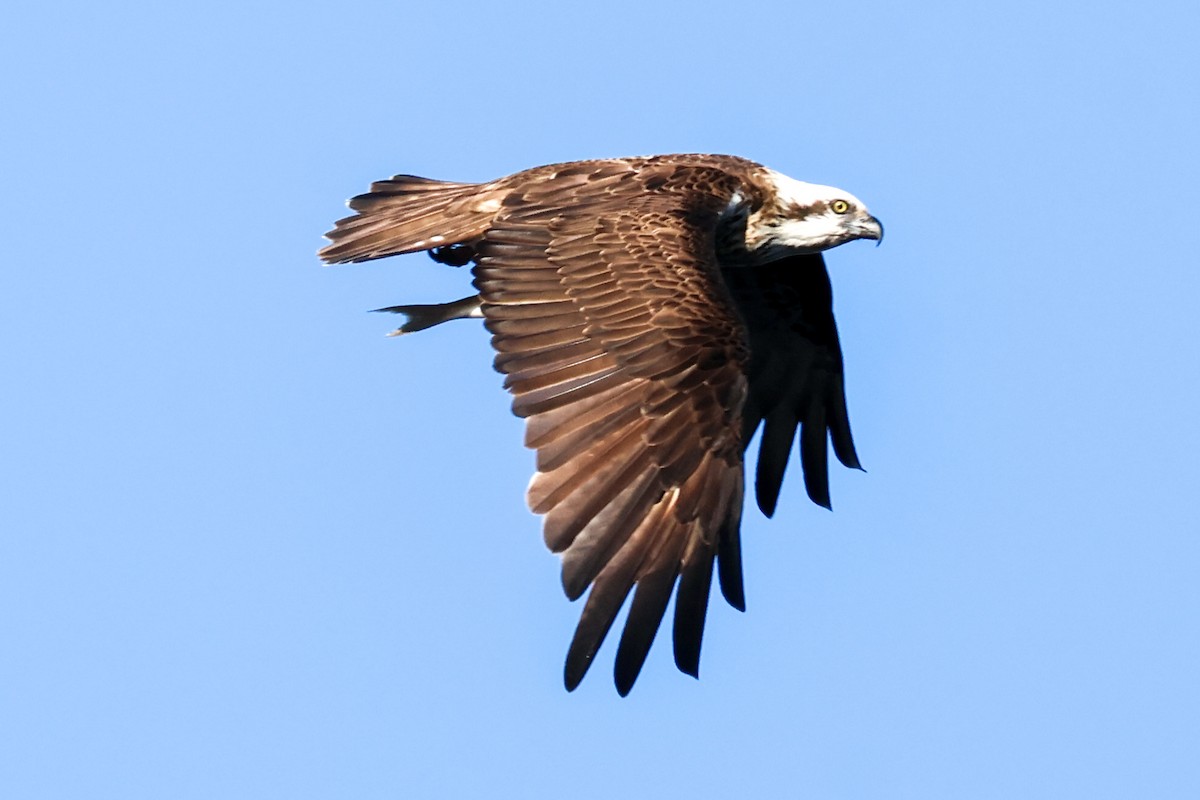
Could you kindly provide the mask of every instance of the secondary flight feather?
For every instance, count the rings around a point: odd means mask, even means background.
[[[412,333],[452,319],[482,317],[517,415],[526,420],[525,444],[536,451],[537,470],[527,491],[530,508],[542,516],[546,545],[562,557],[562,583],[570,600],[588,594],[564,667],[567,689],[578,686],[631,591],[633,597],[617,651],[614,682],[622,696],[632,689],[674,591],[674,658],[679,670],[697,677],[703,628],[714,568],[725,600],[740,610],[745,609],[739,535],[744,489],[743,453],[757,429],[763,427],[755,481],[756,503],[768,517],[774,512],[796,434],[806,490],[813,502],[829,507],[827,442],[844,466],[859,468],[845,402],[842,358],[822,252],[855,239],[883,240],[883,227],[860,200],[837,188],[798,181],[743,158],[717,155],[670,155],[571,162],[535,168],[487,183],[454,183],[398,174],[348,202],[355,214],[336,223],[319,255],[327,263],[358,262],[421,250],[454,267],[471,263],[476,293],[446,304],[388,306],[406,319],[395,334]]]

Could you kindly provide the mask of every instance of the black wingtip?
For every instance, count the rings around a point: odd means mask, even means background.
[[[743,585],[739,582],[735,585],[731,585],[724,580],[720,580],[720,586],[722,594],[729,606],[741,612],[746,612],[746,603]]]
[[[622,697],[627,696],[636,682],[646,658],[647,652],[637,652],[631,653],[627,647],[619,647],[617,658],[614,669],[614,683],[618,693]]]
[[[763,515],[768,518],[772,518],[776,510],[779,492],[778,489],[769,489],[764,487],[762,483],[756,481],[755,490],[756,503]]]
[[[582,669],[578,669],[569,660],[564,667],[564,684],[566,691],[572,692],[579,686],[587,672],[587,665],[585,664]]]
[[[771,518],[776,510],[784,479],[796,430],[796,419],[793,415],[780,416],[774,413],[765,422],[759,448],[758,460],[755,476],[755,496],[757,505],[767,518]]]
[[[862,466],[856,458],[848,460],[843,458],[838,454],[838,459],[842,464],[844,466],[848,468],[862,470]]]
[[[839,447],[835,439],[834,453],[839,462],[846,467],[852,469],[864,470],[856,454],[852,448],[848,451],[843,447]]]
[[[583,645],[578,628],[570,646],[564,666],[564,686],[568,692],[574,691],[580,684],[589,670],[603,637],[587,646]],[[603,632],[608,632],[606,627]]]
[[[624,698],[629,694],[637,680],[648,654],[650,642],[645,642],[645,637],[637,635],[640,631],[635,631],[634,635],[630,636],[631,630],[629,622],[623,634],[614,666],[614,684],[619,695]],[[651,643],[654,631],[651,631]]]
[[[810,479],[810,475],[806,472],[805,478],[806,492],[811,501],[817,505],[832,511],[831,497],[828,485],[828,476],[823,474],[819,475],[813,475]]]
[[[675,625],[674,646],[674,660],[678,670],[697,679],[699,678],[699,666],[703,628],[703,619],[699,625],[690,627],[682,624],[677,620]]]
[[[719,538],[717,562],[718,581],[722,595],[730,606],[744,612],[746,608],[740,546],[740,533],[737,519],[730,528],[724,530]]]

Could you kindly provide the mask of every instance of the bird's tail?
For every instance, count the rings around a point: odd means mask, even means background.
[[[335,228],[324,235],[332,242],[317,254],[326,263],[360,262],[396,254],[428,250],[473,241],[483,235],[499,207],[503,194],[492,184],[455,183],[439,181],[408,175],[397,175],[389,179],[373,183],[369,192],[352,198],[347,205],[357,214],[335,222]]]
[[[481,301],[477,294],[447,303],[423,305],[402,305],[376,309],[374,311],[396,313],[405,317],[405,323],[388,335],[399,336],[428,328],[455,319],[482,318]]]

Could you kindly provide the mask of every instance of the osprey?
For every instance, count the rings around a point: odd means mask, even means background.
[[[822,252],[855,239],[883,240],[883,227],[860,200],[837,188],[801,182],[742,158],[719,155],[667,155],[572,162],[539,167],[486,183],[454,183],[398,174],[348,202],[355,215],[337,222],[319,256],[327,263],[357,262],[425,250],[438,262],[459,266],[472,262],[475,294],[447,304],[389,306],[406,320],[394,334],[410,333],[453,319],[481,317],[492,336],[496,367],[513,397],[513,413],[526,420],[525,445],[536,450],[536,471],[527,492],[530,509],[543,517],[545,543],[562,558],[562,583],[571,601],[591,588],[567,656],[564,679],[568,691],[578,686],[630,591],[634,595],[616,656],[615,683],[621,696],[631,691],[677,583],[673,638],[677,668],[696,677],[714,564],[725,600],[745,610],[739,532],[743,500],[743,453],[758,427],[764,425],[754,482],[758,507],[772,516],[796,431],[805,484],[810,499],[828,508],[827,437],[842,464],[860,469],[847,420],[841,355]]]

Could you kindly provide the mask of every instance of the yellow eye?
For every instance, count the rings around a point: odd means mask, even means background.
[[[850,209],[850,205],[847,201],[840,199],[832,201],[831,208],[836,214],[844,214]]]

